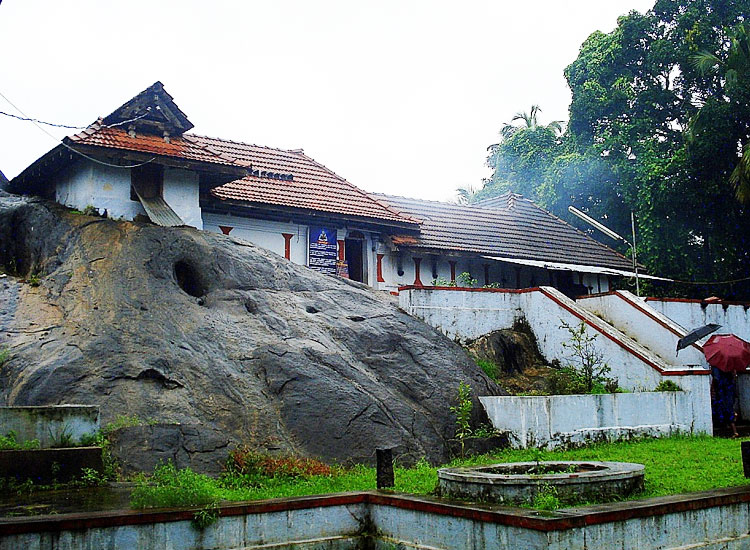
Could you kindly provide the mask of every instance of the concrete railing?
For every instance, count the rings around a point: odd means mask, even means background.
[[[666,436],[678,433],[695,434],[712,432],[710,409],[690,392],[648,392],[590,395],[524,396],[505,397],[493,396],[479,398],[495,429],[508,432],[511,445],[520,448],[537,447],[550,449],[560,447],[574,446],[597,441],[610,441],[640,436]]]
[[[516,320],[525,319],[536,339],[541,353],[548,361],[557,360],[565,362],[567,353],[562,343],[570,342],[571,335],[561,324],[576,326],[583,321],[591,335],[597,335],[596,346],[602,353],[605,361],[612,369],[611,376],[618,378],[621,387],[634,391],[653,390],[665,376],[678,377],[672,380],[687,390],[696,389],[708,395],[709,382],[706,369],[692,365],[679,365],[671,364],[636,340],[595,315],[553,288],[545,287],[517,290],[495,289],[467,289],[432,287],[402,287],[399,294],[400,306],[409,313],[420,318],[453,339],[463,342],[477,338],[492,331],[511,327]],[[699,381],[685,380],[689,377],[706,379]]]
[[[35,439],[39,441],[41,448],[47,448],[69,439],[71,443],[78,444],[82,436],[95,434],[100,429],[99,407],[86,405],[55,405],[53,406],[34,406],[0,407],[0,435],[5,435],[11,431],[15,432],[17,441],[22,442]]]
[[[750,303],[728,302],[710,302],[698,300],[659,298],[650,297],[646,299],[646,304],[668,317],[687,330],[691,330],[709,323],[715,323],[723,326],[716,333],[729,333],[734,334],[750,342]]]
[[[576,301],[577,305],[593,313],[621,331],[630,336],[658,355],[668,364],[676,366],[708,367],[700,345],[694,344],[676,353],[677,342],[688,332],[682,326],[661,312],[651,307],[650,303],[626,291],[619,290],[608,293],[580,297]]]

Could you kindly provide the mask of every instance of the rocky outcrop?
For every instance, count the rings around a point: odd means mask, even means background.
[[[319,274],[251,244],[231,237],[187,228],[169,228],[76,215],[55,204],[0,193],[0,263],[11,276],[0,279],[0,345],[9,346],[11,358],[0,371],[0,400],[4,405],[100,404],[103,424],[122,414],[206,429],[206,440],[219,432],[235,443],[341,461],[372,461],[377,446],[396,446],[396,454],[408,460],[423,456],[433,461],[447,459],[447,441],[453,436],[454,424],[449,409],[460,381],[472,385],[474,396],[502,393],[498,386],[483,375],[461,348],[430,327],[400,310],[390,296],[358,284]]]

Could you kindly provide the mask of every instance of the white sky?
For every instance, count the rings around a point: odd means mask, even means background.
[[[497,142],[500,125],[535,103],[542,107],[541,121],[566,120],[570,96],[562,70],[576,58],[580,45],[594,30],[612,31],[618,17],[633,9],[643,12],[653,6],[654,0],[556,0],[496,1],[389,0],[161,1],[153,0],[0,0],[0,92],[33,118],[81,126],[107,114],[158,79],[195,126],[195,133],[282,148],[300,148],[354,184],[370,191],[439,200],[453,199],[457,187],[480,184],[489,171],[484,165],[487,145]],[[56,144],[33,125],[0,115],[0,168],[10,179]],[[0,97],[0,111],[16,112]],[[60,138],[72,131],[49,130]]]

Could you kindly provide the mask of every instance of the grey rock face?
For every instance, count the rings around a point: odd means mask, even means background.
[[[10,347],[12,357],[0,372],[0,404],[29,405],[75,403],[100,405],[103,425],[122,413],[206,430],[208,438],[219,432],[232,442],[337,461],[373,461],[376,446],[393,446],[405,460],[426,456],[431,461],[446,460],[448,443],[455,427],[449,410],[460,380],[472,385],[474,396],[503,393],[473,363],[461,348],[428,326],[400,310],[391,297],[358,284],[316,273],[249,243],[227,236],[183,228],[174,229],[75,215],[54,204],[11,196],[0,191],[0,265],[17,276],[0,277],[0,343]]]

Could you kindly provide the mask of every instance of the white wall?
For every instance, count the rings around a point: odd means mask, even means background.
[[[667,363],[664,359],[607,323],[584,309],[555,289],[544,287],[535,291],[507,291],[490,289],[467,291],[456,289],[441,290],[423,289],[403,289],[399,296],[400,306],[409,313],[425,321],[451,338],[463,342],[474,339],[495,330],[511,327],[516,319],[525,318],[535,336],[541,353],[549,361],[556,359],[566,363],[568,353],[562,345],[571,339],[570,333],[560,325],[564,322],[575,328],[585,319],[588,334],[596,336],[596,346],[603,353],[605,361],[611,369],[610,376],[618,378],[621,387],[634,391],[654,389],[664,377],[679,384],[680,380],[701,392],[708,394],[709,377],[705,369]]]
[[[729,333],[734,334],[750,342],[750,304],[704,304],[698,301],[682,301],[661,300],[657,298],[648,298],[647,302],[650,306],[664,314],[689,331],[696,328],[712,322],[723,326],[716,333]]]
[[[479,398],[495,428],[501,431],[508,431],[511,445],[518,448],[537,447],[549,449],[583,444],[594,441],[609,441],[638,436],[666,436],[678,433],[696,434],[701,433],[712,434],[711,411],[694,400],[691,392],[677,392],[648,392],[594,395],[571,395],[506,397],[492,396]]]
[[[661,312],[651,307],[650,303],[637,297],[628,291],[617,291],[612,294],[584,297],[575,303],[603,319],[660,356],[667,363],[677,366],[684,365],[709,368],[702,351],[694,346],[690,346],[676,353],[677,342],[686,334],[685,329]]]
[[[132,220],[138,215],[146,215],[139,201],[130,200],[131,170],[100,165],[85,161],[81,161],[59,176],[56,188],[56,201],[69,207],[81,210],[92,204],[102,214],[106,209],[108,218]],[[180,169],[165,167],[163,189],[163,196],[165,200],[187,225],[202,229],[202,222],[199,201],[199,190],[198,173]]]
[[[285,253],[285,240],[282,234],[286,233],[293,234],[290,244],[290,260],[299,265],[307,265],[308,241],[308,227],[300,224],[276,222],[229,215],[210,213],[203,213],[203,226],[205,230],[220,233],[219,225],[233,227],[230,233],[231,236],[240,238],[251,242],[278,254],[283,257]]]

